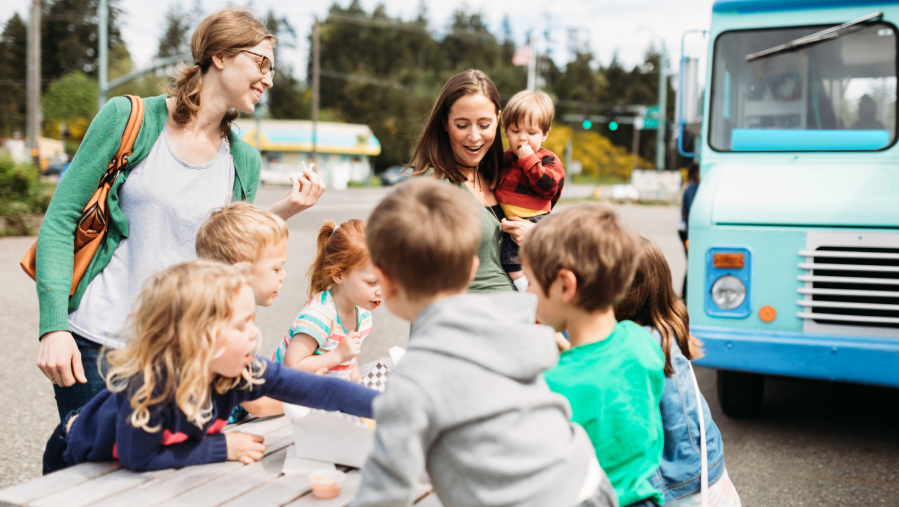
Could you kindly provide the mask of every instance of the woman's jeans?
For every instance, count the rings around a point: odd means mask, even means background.
[[[78,382],[69,387],[64,387],[54,384],[54,391],[59,415],[61,423],[65,418],[72,411],[78,410],[88,403],[92,398],[107,386],[98,368],[98,360],[102,346],[76,334],[72,333],[81,356],[81,360],[87,382],[83,384]],[[106,368],[104,360],[104,369]]]

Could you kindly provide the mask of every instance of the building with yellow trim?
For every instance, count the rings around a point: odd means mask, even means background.
[[[312,122],[307,120],[260,120],[257,133],[257,122],[253,118],[234,121],[235,131],[242,140],[258,148],[263,156],[260,180],[264,183],[289,183],[289,176],[301,173],[304,162],[309,165],[313,144]],[[372,159],[381,153],[381,144],[367,125],[326,122],[318,122],[317,133],[317,143],[316,170],[329,188],[345,189],[349,181],[365,181],[370,177],[372,169]]]

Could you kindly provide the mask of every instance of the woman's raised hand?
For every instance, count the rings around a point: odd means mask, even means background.
[[[307,168],[304,163],[303,175],[296,177],[290,176],[293,185],[291,191],[283,198],[272,206],[270,210],[275,214],[285,220],[313,206],[325,190],[324,184],[317,174],[312,170],[314,163]]]
[[[507,219],[505,217],[502,221],[502,231],[510,234],[514,242],[520,246],[523,242],[527,234],[536,224],[518,217],[512,217]]]

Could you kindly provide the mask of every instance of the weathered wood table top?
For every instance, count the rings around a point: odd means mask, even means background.
[[[136,472],[125,470],[118,461],[85,463],[5,489],[0,491],[0,506],[68,507],[95,506],[141,507],[159,505],[260,507],[265,506],[298,506],[346,507],[355,495],[361,479],[360,470],[344,467],[337,467],[348,474],[340,496],[330,500],[320,500],[312,496],[308,479],[302,476],[285,475],[281,472],[287,450],[294,440],[292,422],[284,416],[274,416],[228,426],[224,432],[235,430],[264,436],[267,448],[263,459],[249,465],[231,461],[150,472]],[[417,494],[416,506],[439,507],[441,502],[427,488]],[[376,363],[371,363],[359,368],[365,372]]]

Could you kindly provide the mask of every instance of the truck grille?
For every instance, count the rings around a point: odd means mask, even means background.
[[[824,325],[859,326],[881,328],[899,328],[899,248],[831,246],[820,246],[815,249],[799,251],[799,255],[806,259],[797,266],[807,271],[798,279],[808,283],[796,290],[805,297],[797,302],[801,309],[797,316]]]

